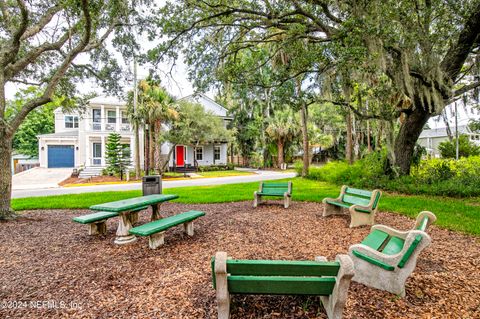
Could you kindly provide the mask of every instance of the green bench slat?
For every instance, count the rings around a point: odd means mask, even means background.
[[[326,202],[329,204],[338,206],[346,208],[350,208],[348,207],[352,206],[344,203],[332,201],[327,200]]]
[[[337,262],[326,262],[304,261],[293,261],[271,260],[227,260],[227,272],[232,275],[257,276],[336,276],[341,265]]]
[[[373,230],[361,243],[375,250],[378,250],[383,244],[387,239],[389,236],[388,234],[380,230]]]
[[[265,276],[227,276],[229,293],[236,294],[265,294],[288,295],[329,295],[332,293],[336,280],[334,277],[297,277],[281,276],[277,277]]]
[[[121,212],[129,210],[133,210],[138,209],[142,207],[159,203],[175,199],[179,197],[178,195],[168,194],[169,195],[159,194],[153,194],[155,195],[150,195],[133,198],[112,202],[96,205],[90,207],[91,210],[96,210],[114,212]]]
[[[394,255],[399,253],[403,248],[404,244],[404,240],[398,237],[391,237],[390,239],[385,246],[382,251],[382,253],[389,255]]]
[[[114,212],[105,212],[101,211],[103,212],[99,212],[81,216],[75,217],[72,220],[79,223],[84,224],[88,224],[103,220],[114,217],[118,216],[118,213]]]
[[[388,271],[393,271],[394,269],[394,267],[381,261],[366,255],[362,253],[355,250],[352,250],[352,253],[359,258],[364,260],[370,263],[380,267]]]
[[[149,236],[155,233],[163,231],[177,225],[187,222],[191,221],[197,218],[205,215],[205,213],[200,211],[192,211],[194,210],[165,218],[158,220],[130,229],[129,233],[141,236]]]
[[[282,192],[276,191],[265,190],[261,192],[256,193],[259,195],[264,196],[281,196],[283,197],[285,192],[288,192],[288,190],[280,191]]]
[[[426,229],[428,225],[429,218],[428,217],[424,217],[422,220],[422,222],[418,225],[417,230],[426,231]]]
[[[355,205],[368,206],[370,202],[370,199],[369,199],[358,197],[348,195],[344,195],[342,201],[346,203]]]
[[[347,194],[351,194],[365,197],[370,198],[372,194],[372,192],[370,191],[360,189],[350,188],[348,187],[345,192]]]
[[[262,183],[262,186],[265,187],[277,188],[278,187],[284,188],[288,188],[288,183]]]
[[[410,257],[418,245],[421,241],[423,237],[421,235],[417,235],[410,246],[405,253],[400,261],[397,266],[400,268],[403,268],[408,261]]]

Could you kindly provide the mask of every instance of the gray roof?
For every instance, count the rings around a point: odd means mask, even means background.
[[[419,138],[425,138],[446,137],[448,136],[446,127],[442,127],[444,128],[440,128],[423,130]],[[472,133],[468,127],[467,125],[460,125],[459,127],[458,125],[458,130],[459,134],[468,134]],[[456,131],[455,126],[450,126],[452,134],[455,134]]]
[[[37,137],[78,137],[79,133],[78,130],[74,130],[70,131],[60,132],[54,133],[37,135]]]

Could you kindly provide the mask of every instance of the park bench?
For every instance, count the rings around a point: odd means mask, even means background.
[[[184,225],[184,230],[187,235],[192,236],[194,235],[194,228],[193,221],[198,218],[205,215],[205,212],[191,210],[191,211],[186,212],[172,216],[153,221],[130,229],[130,234],[141,236],[149,236],[149,246],[151,249],[155,249],[164,244],[164,231],[172,227],[182,224]]]
[[[430,236],[426,232],[428,227],[436,220],[436,216],[432,212],[424,211],[417,216],[413,229],[408,231],[399,231],[384,225],[374,225],[371,230],[368,236],[359,244],[352,245],[349,249],[349,254],[355,265],[355,275],[353,280],[374,288],[387,291],[405,297],[405,282],[415,268],[418,256],[422,250],[430,244],[431,240]]]
[[[117,217],[119,214],[116,212],[101,211],[95,213],[74,217],[72,220],[79,223],[89,225],[88,235],[95,235],[100,234],[105,235],[107,231],[106,222],[109,218]],[[148,206],[143,206],[131,212],[137,212],[148,208]],[[132,215],[132,225],[139,218]]]
[[[292,191],[292,182],[278,183],[267,183],[261,182],[260,185],[259,190],[254,192],[254,200],[253,207],[257,207],[262,201],[262,197],[266,196],[277,197],[284,197],[284,207],[287,208],[289,207],[291,201]]]
[[[336,214],[343,214],[344,209],[348,209],[351,217],[350,227],[355,227],[365,225],[373,225],[374,223],[375,215],[378,209],[378,205],[381,195],[381,191],[377,190],[370,191],[352,188],[343,185],[340,194],[338,198],[327,198],[323,199],[324,207],[323,217]]]
[[[317,257],[315,261],[252,260],[235,260],[227,258],[227,252],[218,252],[211,260],[213,285],[216,290],[217,307],[219,319],[228,319],[230,315],[230,294],[294,295],[319,295],[327,314],[329,318],[341,318],[346,300],[351,279],[354,273],[353,263],[349,255],[337,255],[335,262],[327,262],[326,257]]]

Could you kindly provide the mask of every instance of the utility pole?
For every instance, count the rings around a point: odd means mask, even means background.
[[[458,125],[458,116],[457,103],[456,101],[454,105],[455,109],[455,126],[456,134],[456,160],[460,159],[459,158],[459,142]]]
[[[136,180],[139,180],[141,176],[140,163],[140,147],[139,142],[140,144],[139,131],[139,125],[137,115],[138,92],[137,79],[137,61],[134,55],[134,82],[133,80],[134,87],[133,94],[134,92],[133,103],[133,116],[134,120],[133,123],[134,127],[135,143],[135,170]]]

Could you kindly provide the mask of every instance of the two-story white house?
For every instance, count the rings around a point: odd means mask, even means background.
[[[106,166],[105,153],[105,146],[109,133],[118,132],[122,136],[121,143],[129,145],[132,155],[132,163],[134,162],[135,140],[132,126],[128,120],[126,103],[113,97],[97,97],[91,99],[83,112],[64,112],[61,108],[55,109],[55,133],[38,135],[39,143],[39,158],[40,166],[50,168],[63,167],[82,168],[100,173],[102,168]],[[227,163],[227,143],[222,142],[198,147],[195,154],[192,147],[178,144],[169,160],[169,167],[182,167],[194,164],[194,158],[200,166]],[[231,119],[227,114],[227,110],[223,107],[203,94],[195,94],[182,98],[201,104],[205,109],[220,117],[226,122]],[[143,168],[144,162],[144,134],[140,129],[140,163]],[[162,154],[168,154],[170,147],[167,141],[162,147]]]

